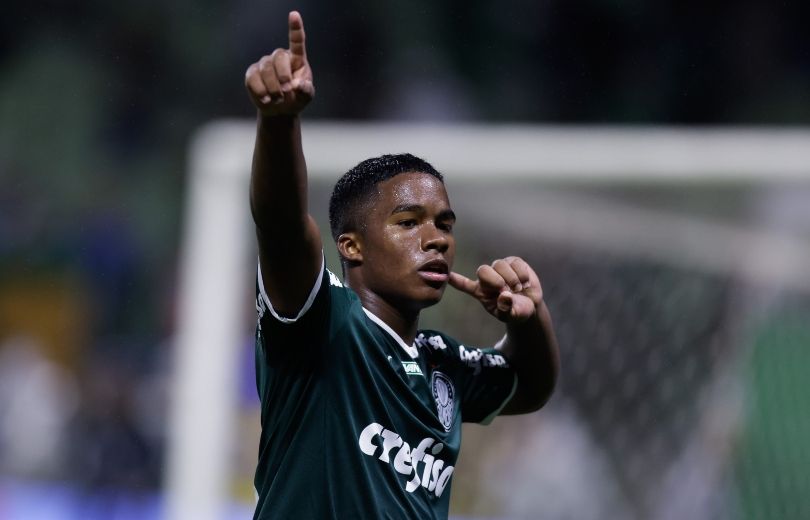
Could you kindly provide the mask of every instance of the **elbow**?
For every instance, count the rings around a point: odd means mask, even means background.
[[[518,373],[519,389],[518,387],[520,413],[530,413],[538,411],[546,405],[551,398],[557,385],[559,371],[556,366],[554,369],[546,371],[543,373],[532,372],[521,377],[522,374]]]
[[[556,384],[556,380],[541,385],[529,396],[528,403],[529,413],[538,411],[546,405],[553,395]]]
[[[501,413],[504,415],[513,415],[533,413],[541,409],[549,400],[553,392],[553,385],[547,385],[542,387],[533,385],[529,386],[519,383],[517,390]]]

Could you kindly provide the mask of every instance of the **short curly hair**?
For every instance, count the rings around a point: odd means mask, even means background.
[[[389,154],[364,160],[344,174],[337,182],[331,196],[329,206],[329,218],[332,237],[336,241],[341,234],[359,229],[362,225],[360,208],[375,192],[374,188],[379,183],[402,173],[416,172],[431,175],[443,183],[443,177],[431,164],[420,158],[408,153],[401,154]]]

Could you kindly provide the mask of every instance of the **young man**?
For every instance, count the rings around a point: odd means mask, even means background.
[[[558,351],[538,277],[525,261],[511,256],[480,267],[475,281],[451,271],[455,252],[453,229],[455,220],[440,173],[427,163],[409,154],[384,156],[364,161],[338,180],[330,204],[331,229],[341,257],[344,283],[324,267],[320,232],[307,207],[307,178],[298,116],[314,95],[313,75],[306,58],[303,22],[297,11],[289,14],[289,49],[277,49],[247,68],[246,86],[259,115],[249,198],[259,243],[256,354],[257,384],[262,403],[262,431],[255,483],[259,498],[254,518],[359,519],[418,519],[447,518],[450,482],[459,448],[462,421],[487,423],[497,414],[525,413],[539,409],[551,395],[558,373]],[[467,348],[443,333],[417,330],[420,310],[439,302],[447,284],[479,300],[490,314],[506,324],[506,336],[492,349]]]

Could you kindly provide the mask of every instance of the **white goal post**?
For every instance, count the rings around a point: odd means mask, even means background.
[[[384,153],[410,152],[427,159],[454,182],[497,183],[536,180],[581,184],[627,182],[654,183],[810,183],[810,130],[745,128],[591,127],[506,125],[366,124],[304,121],[304,142],[310,178],[332,180],[362,159]],[[207,124],[192,138],[180,260],[179,320],[175,338],[166,480],[166,519],[219,520],[225,516],[231,479],[230,455],[236,426],[236,381],[238,352],[245,339],[244,306],[252,295],[253,272],[244,268],[250,265],[248,186],[255,127],[254,122],[225,120]],[[636,251],[665,262],[673,258],[712,272],[730,270],[758,283],[810,289],[810,245],[805,241],[723,223],[600,202],[588,205],[588,210],[567,217],[565,230],[560,230],[551,214],[565,211],[568,200],[551,199],[536,202],[531,209],[544,212],[549,218],[531,219],[533,235],[558,240],[597,242],[607,249],[626,250],[631,240]],[[688,236],[689,248],[673,245],[672,236]],[[598,235],[591,231],[594,218],[605,224]],[[483,206],[481,212],[496,210]]]

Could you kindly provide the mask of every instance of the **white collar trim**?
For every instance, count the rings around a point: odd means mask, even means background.
[[[368,317],[397,341],[397,342],[410,357],[414,359],[418,358],[418,350],[414,345],[408,346],[401,337],[382,320],[363,306],[363,310]]]

